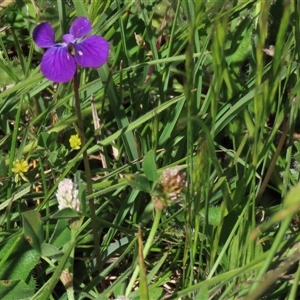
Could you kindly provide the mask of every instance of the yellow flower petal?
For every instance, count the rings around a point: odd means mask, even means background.
[[[28,172],[29,168],[29,165],[27,161],[23,159],[19,160],[20,159],[16,159],[13,163],[12,172],[15,173],[15,182],[17,182],[20,180],[20,176],[24,181],[28,181],[28,180],[24,174],[24,173]]]
[[[79,150],[81,146],[81,141],[77,133],[76,135],[72,135],[69,140],[70,144],[70,146],[72,149]]]

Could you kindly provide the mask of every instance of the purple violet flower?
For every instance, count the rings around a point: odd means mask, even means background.
[[[76,69],[76,65],[89,68],[97,68],[104,64],[107,61],[109,52],[109,43],[102,37],[94,35],[83,38],[87,34],[92,30],[91,22],[85,17],[78,17],[73,21],[69,34],[64,34],[62,38],[63,43],[55,43],[55,34],[54,30],[50,24],[46,22],[37,25],[33,31],[33,40],[40,48],[48,48],[44,54],[40,65],[41,71],[45,77],[54,82],[67,82],[71,80],[75,73]],[[84,39],[79,41],[80,38]]]

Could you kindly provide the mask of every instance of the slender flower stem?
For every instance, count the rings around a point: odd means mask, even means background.
[[[74,300],[75,298],[74,297],[74,293],[73,286],[72,288],[68,288],[67,290],[67,294],[68,300]]]
[[[162,210],[158,209],[156,209],[155,218],[148,238],[143,250],[143,255],[144,259],[145,259],[153,243],[156,232],[157,231],[161,216]],[[137,265],[132,276],[130,281],[127,287],[125,294],[127,296],[129,295],[136,280],[138,276],[139,272],[139,265]]]
[[[74,276],[74,268],[75,248],[76,242],[77,232],[81,225],[83,220],[83,218],[74,218],[69,220],[69,225],[71,229],[71,237],[70,242],[73,247],[70,253],[69,257],[70,265],[67,267],[65,269],[62,273],[60,278],[65,287],[67,291],[67,294],[68,300],[75,300],[74,291],[74,284],[73,280]]]
[[[102,262],[100,253],[99,234],[98,236],[97,223],[95,217],[96,208],[95,206],[94,199],[90,197],[89,203],[91,218],[92,231],[95,249],[96,259],[99,273],[101,273],[103,268],[102,267]],[[79,83],[77,73],[77,69],[74,75],[73,88],[74,88],[75,104],[77,115],[77,121],[82,147],[86,146],[85,145],[85,138],[83,121],[81,111],[80,99],[79,94]],[[87,150],[84,150],[83,155],[84,165],[86,177],[87,185],[87,191],[88,195],[92,195],[93,191],[92,184],[92,179]],[[102,289],[104,287],[102,281]]]
[[[65,271],[69,273],[70,277],[72,280],[71,284],[67,284],[65,285],[67,290],[68,300],[72,300],[76,299],[74,297],[73,278],[74,270],[74,259],[75,247],[75,243],[76,237],[77,229],[72,228],[72,225],[71,228],[71,242],[72,244],[73,242],[74,246],[70,254],[71,266],[66,270]]]

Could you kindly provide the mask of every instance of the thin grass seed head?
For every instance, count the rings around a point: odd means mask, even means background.
[[[182,200],[182,193],[186,186],[186,174],[182,172],[180,167],[174,167],[172,168],[168,168],[164,170],[155,188],[153,195],[154,207],[161,210],[167,207]]]
[[[55,43],[55,31],[50,24],[46,22],[41,23],[34,28],[33,33],[33,39],[37,46],[44,48],[48,48],[42,58],[40,67],[43,74],[49,80],[56,82],[67,82],[71,80],[75,74],[77,65],[82,67],[91,68],[98,68],[108,60],[109,48],[109,44],[103,37],[94,35],[84,37],[92,31],[92,24],[87,18],[82,16],[75,19],[71,25],[69,33],[63,35],[62,39],[62,43]]]
[[[57,200],[59,205],[57,209],[61,210],[68,207],[73,209],[79,212],[81,211],[80,201],[78,197],[78,191],[77,187],[75,183],[73,183],[71,179],[64,179],[59,183],[58,188],[56,194]]]

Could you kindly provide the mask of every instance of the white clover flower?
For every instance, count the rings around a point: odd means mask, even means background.
[[[68,207],[80,212],[81,208],[80,206],[80,202],[78,198],[78,191],[77,187],[75,183],[73,183],[71,179],[64,179],[59,183],[58,188],[56,194],[57,199],[59,206],[58,204],[58,209],[61,210]]]
[[[156,186],[154,191],[153,198],[155,208],[161,210],[174,203],[179,202],[183,199],[183,191],[187,185],[186,179],[185,181],[186,174],[182,172],[180,167],[172,167],[164,170]]]
[[[164,170],[161,176],[161,180],[163,184],[172,185],[182,185],[183,179],[183,177],[181,173],[181,168],[179,167],[171,167],[173,168],[168,168]]]

